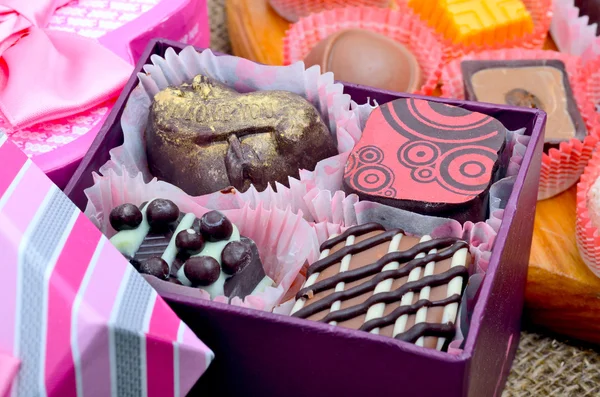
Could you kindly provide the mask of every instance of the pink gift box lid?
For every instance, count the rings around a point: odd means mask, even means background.
[[[53,396],[120,395],[181,396],[188,392],[215,356],[171,310],[164,301],[100,232],[27,156],[0,132],[0,250],[2,254],[2,286],[0,290],[0,319],[0,396],[7,389],[20,396]]]

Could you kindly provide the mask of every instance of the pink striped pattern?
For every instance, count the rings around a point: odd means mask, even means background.
[[[0,196],[3,195],[25,163],[28,158],[17,147],[11,144],[4,144],[0,146],[0,159],[2,159],[2,172],[0,172]]]
[[[185,395],[204,371],[214,354],[197,338],[185,338],[183,343],[177,341],[182,324],[160,297],[152,293],[153,302],[140,302],[140,311],[152,306],[148,329],[118,328],[107,323],[118,308],[116,304],[119,287],[126,272],[132,272],[128,262],[73,205],[72,211],[67,209],[67,216],[72,213],[74,222],[67,238],[61,242],[60,253],[48,280],[48,295],[46,305],[45,344],[42,356],[44,361],[38,373],[28,374],[29,378],[42,379],[48,396],[72,397],[90,395],[111,395],[111,369],[118,364],[111,361],[109,332],[124,333],[139,335],[140,343],[145,339],[145,375],[149,396],[166,396]],[[56,194],[56,188],[38,167],[34,165],[10,141],[3,141],[0,134],[0,157],[2,164],[0,171],[0,252],[4,263],[2,285],[0,289],[0,317],[4,325],[0,327],[0,352],[14,355],[17,329],[15,310],[17,299],[18,272],[26,274],[37,269],[19,269],[19,251],[20,241],[35,217],[40,215],[40,211],[52,211],[52,207],[39,209],[50,193]],[[185,359],[175,364],[175,349],[183,349]],[[29,366],[23,361],[19,371],[26,371],[37,366]],[[29,313],[27,306],[28,302],[23,300],[23,313]],[[30,241],[28,248],[35,250],[35,241]],[[132,277],[141,277],[133,271]],[[10,379],[1,381],[5,386]]]
[[[6,200],[4,206],[0,209],[0,213],[10,214],[10,220],[8,224],[0,223],[0,251],[2,255],[2,261],[9,266],[2,266],[2,286],[0,290],[0,318],[3,324],[0,328],[0,351],[13,353],[15,312],[17,297],[17,267],[10,265],[18,263],[18,245],[15,245],[14,240],[9,238],[3,238],[1,234],[5,233],[10,236],[20,236],[24,233],[50,189],[51,183],[41,171],[34,166],[30,166],[24,173],[20,182],[8,197],[2,196],[2,200]],[[0,158],[4,159],[3,155],[10,155],[5,147],[17,148],[11,144],[6,144],[0,147]],[[13,167],[5,163],[0,174],[0,178],[6,175],[5,170],[15,171]],[[25,161],[20,157],[27,158],[20,152],[21,156],[12,156],[13,160],[24,165]],[[39,194],[32,195],[32,190]],[[13,177],[21,170],[14,172]],[[6,189],[2,191],[3,195]]]
[[[127,266],[112,266],[108,264],[123,262],[122,256],[110,243],[106,242],[101,251],[95,268],[91,276],[90,282],[82,297],[83,302],[93,310],[80,309],[78,315],[78,335],[77,339],[78,349],[81,353],[81,362],[86,364],[81,368],[82,388],[85,394],[94,392],[100,395],[110,395],[111,391],[110,374],[111,362],[110,364],[109,334],[104,322],[110,317],[117,295],[121,280],[127,270]],[[98,345],[103,347],[98,349]]]
[[[175,382],[174,365],[174,351],[173,345],[164,343],[164,341],[176,341],[180,322],[180,319],[167,315],[171,310],[162,299],[156,299],[150,320],[149,333],[152,337],[148,338],[146,346],[147,362],[147,373],[148,397],[168,397],[174,395],[174,390],[173,383]]]
[[[46,346],[45,380],[47,392],[66,397],[77,396],[75,373],[75,367],[72,359],[71,340],[71,322],[64,321],[64,313],[71,313],[74,300],[86,271],[88,265],[94,253],[100,237],[95,227],[80,213],[58,259],[51,277],[48,301],[48,320],[47,341],[53,341]]]

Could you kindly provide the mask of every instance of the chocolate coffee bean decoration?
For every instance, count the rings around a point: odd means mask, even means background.
[[[315,107],[299,95],[284,91],[261,91],[242,94],[212,79],[199,75],[190,83],[164,89],[155,95],[150,109],[148,126],[145,133],[148,162],[153,175],[177,186],[193,196],[215,192],[232,186],[241,191],[246,191],[252,183],[258,190],[263,190],[271,183],[277,182],[287,185],[289,176],[299,177],[299,169],[313,170],[318,161],[338,154],[333,137]]]
[[[216,241],[229,239],[233,232],[233,226],[230,220],[218,211],[210,211],[202,216],[200,220],[200,230],[205,239],[209,241]]]
[[[147,205],[146,213],[148,222],[152,229],[164,229],[171,223],[176,221],[179,216],[179,208],[172,201],[165,199],[155,199]]]
[[[185,253],[189,255],[194,255],[200,253],[204,246],[204,240],[201,234],[196,232],[194,229],[181,230],[177,235],[175,242],[176,246],[180,251]]]
[[[212,284],[219,278],[220,272],[220,267],[218,262],[214,258],[207,256],[200,256],[198,257],[192,257],[187,260],[184,265],[184,274],[192,284],[194,286],[207,286]]]
[[[235,274],[249,264],[252,259],[252,252],[249,246],[240,241],[232,241],[225,246],[221,254],[221,265],[224,273],[231,275]]]
[[[167,280],[169,276],[169,267],[167,263],[163,259],[159,257],[152,257],[140,263],[139,273],[148,274],[154,276],[163,280]]]
[[[113,209],[110,214],[109,218],[111,226],[117,231],[125,230],[129,230],[137,228],[141,223],[143,219],[143,216],[140,210],[135,205],[127,203],[128,204],[123,204]]]

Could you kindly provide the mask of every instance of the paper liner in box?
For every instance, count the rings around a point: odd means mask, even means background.
[[[565,65],[575,101],[586,125],[588,135],[582,142],[574,138],[569,141],[561,143],[558,149],[552,149],[542,155],[542,164],[538,195],[538,200],[546,199],[560,193],[576,183],[597,143],[600,125],[593,106],[586,97],[586,84],[584,68],[579,58],[574,56],[553,51],[514,49],[503,49],[468,54],[447,64],[441,71],[442,91],[442,96],[446,97],[464,99],[464,86],[460,63],[464,60],[506,60],[525,59],[529,60],[554,59],[562,61]]]
[[[409,51],[415,55],[423,74],[423,83],[417,92],[424,95],[431,95],[438,84],[439,76],[439,70],[446,59],[445,50],[446,44],[442,38],[426,26],[406,5],[397,10],[385,9],[370,7],[348,8],[339,8],[310,15],[301,19],[290,27],[284,38],[284,64],[290,64],[302,60],[319,42],[335,32],[345,29],[365,29],[378,33],[396,41],[407,47]],[[360,54],[356,54],[356,62],[362,62]]]
[[[180,396],[188,392],[213,359],[213,354],[170,309],[166,304],[100,232],[50,180],[12,143],[0,134],[0,158],[4,159],[0,177],[0,250],[3,256],[3,286],[0,290],[1,307],[0,312],[4,325],[0,334],[0,351],[21,360],[21,367],[12,385],[12,392],[22,396],[39,395],[58,396],[127,394],[165,396]]]
[[[595,152],[586,168],[577,186],[576,223],[576,240],[580,255],[584,262],[594,273],[600,277],[600,234],[598,230],[598,223],[599,215],[596,209],[591,208],[590,201],[599,202],[598,192],[596,187],[591,193],[590,191],[594,186],[600,175],[600,152]],[[592,204],[597,208],[597,203]]]
[[[574,4],[574,0],[553,0],[553,16],[550,28],[550,32],[558,49],[562,52],[577,56],[583,56],[583,60],[586,61],[589,54],[588,48],[593,45],[596,38],[596,28],[595,24],[590,25],[588,16],[580,15],[580,11]]]
[[[252,209],[249,204],[243,204],[238,208],[222,209],[227,205],[216,205],[238,228],[241,235],[248,237],[256,243],[266,274],[275,281],[276,286],[266,288],[264,292],[246,297],[244,301],[234,298],[232,304],[268,311],[278,304],[294,283],[301,269],[307,261],[312,261],[318,254],[317,236],[308,222],[304,220],[301,212],[294,213],[289,209],[267,208],[259,203]],[[165,198],[175,202],[183,213],[194,213],[198,217],[213,209],[202,207],[192,198],[180,189],[170,184],[153,179],[146,184],[140,172],[133,177],[124,172],[119,174],[110,169],[105,176],[95,175],[95,184],[85,192],[89,200],[85,213],[106,235],[112,236],[115,232],[110,225],[109,216],[112,209],[124,203],[131,203],[137,205],[156,198]],[[209,294],[201,289],[177,285],[147,275],[146,279],[160,292],[167,291],[181,295],[204,299],[210,299]],[[228,298],[221,296],[214,300],[226,303]],[[229,200],[229,195],[223,193],[220,197],[225,201]]]

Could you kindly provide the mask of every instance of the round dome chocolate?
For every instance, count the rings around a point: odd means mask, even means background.
[[[398,42],[380,34],[365,29],[345,29],[332,34],[317,44],[304,59],[306,67],[320,65],[322,73],[333,72],[335,79],[351,83],[365,85],[386,90],[402,92],[416,92],[422,84],[422,73],[416,57],[404,46]]]
[[[220,277],[220,265],[214,258],[207,256],[200,256],[196,257],[192,257],[187,260],[184,265],[184,274],[193,286],[207,286],[213,284]]]
[[[190,255],[194,255],[200,253],[204,246],[204,239],[201,234],[197,232],[193,229],[187,229],[181,231],[177,234],[175,242],[176,246],[180,251]]]
[[[144,274],[148,274],[154,276],[163,280],[167,280],[169,275],[169,267],[167,263],[163,259],[159,257],[151,257],[140,263],[139,272]]]
[[[251,263],[252,258],[252,249],[247,245],[240,241],[232,241],[225,246],[221,254],[221,265],[224,272],[229,275],[235,274]]]
[[[229,239],[233,232],[233,226],[230,220],[223,214],[218,211],[214,210],[203,215],[200,219],[200,230],[203,236],[209,241],[217,241]]]
[[[170,200],[164,199],[155,199],[147,205],[146,212],[148,223],[153,229],[162,229],[178,219],[180,211],[176,204]]]
[[[137,228],[141,223],[143,219],[143,215],[138,207],[132,204],[126,203],[128,204],[123,204],[113,209],[110,214],[109,218],[111,226],[117,231],[125,230],[129,230]]]

